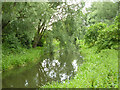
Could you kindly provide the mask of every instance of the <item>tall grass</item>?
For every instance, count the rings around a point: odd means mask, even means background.
[[[10,69],[14,67],[24,66],[31,62],[36,62],[39,57],[40,59],[40,53],[41,55],[43,50],[42,49],[44,48],[40,48],[36,47],[38,48],[25,49],[21,49],[21,52],[17,53],[10,53],[6,55],[4,54],[2,54],[2,67],[3,71],[6,70]]]

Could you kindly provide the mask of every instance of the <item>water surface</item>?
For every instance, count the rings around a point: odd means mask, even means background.
[[[76,53],[71,53],[67,54],[63,52],[59,53],[53,54],[49,54],[41,56],[40,60],[39,60],[40,62],[34,65],[31,64],[25,67],[20,68],[16,68],[16,69],[5,72],[3,72],[2,87],[5,88],[35,88],[40,87],[44,85],[48,82],[56,81],[60,83],[62,83],[67,79],[71,79],[76,73],[78,67],[78,63],[81,63],[82,57],[81,58],[80,54]]]

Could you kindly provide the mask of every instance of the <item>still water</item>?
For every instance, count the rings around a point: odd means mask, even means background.
[[[76,73],[78,66],[79,63],[82,63],[82,57],[77,53],[73,53],[73,52],[68,54],[67,52],[67,54],[63,52],[61,53],[52,54],[48,54],[43,56],[42,55],[38,63],[33,65],[31,64],[29,64],[29,65],[25,67],[17,68],[16,69],[5,72],[2,73],[3,77],[2,82],[2,87],[5,88],[35,88],[40,87],[44,85],[48,82],[56,81],[63,84],[64,80],[73,78]]]

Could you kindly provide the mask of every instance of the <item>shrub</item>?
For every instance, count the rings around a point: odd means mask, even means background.
[[[120,25],[119,20],[120,22],[120,15],[116,16],[114,24],[113,24],[108,27],[107,24],[103,23],[101,23],[95,24],[89,27],[87,33],[85,35],[85,43],[89,45],[87,46],[97,46],[97,50],[98,52],[103,49],[108,49],[109,47],[109,49],[113,48],[114,49],[118,49],[118,43],[120,40],[120,38],[118,36],[120,35],[120,31],[118,29]]]
[[[109,49],[113,47],[114,47],[115,50],[115,47],[114,46],[118,45],[118,41],[120,41],[118,38],[118,25],[116,24],[113,25],[110,25],[110,26],[98,32],[99,34],[97,38],[96,44],[98,48],[98,51],[102,49],[104,49],[109,48]]]
[[[107,24],[103,23],[97,23],[99,24],[95,24],[89,27],[86,34],[85,35],[85,43],[88,44],[90,45],[88,46],[93,46],[97,40],[98,35],[99,35],[98,31],[100,31],[106,28]]]

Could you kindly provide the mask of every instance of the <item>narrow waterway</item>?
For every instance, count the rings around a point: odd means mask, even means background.
[[[41,61],[35,64],[36,65],[31,65],[31,64],[25,67],[18,68],[5,72],[2,73],[3,78],[2,81],[2,87],[5,88],[35,88],[40,87],[44,85],[48,82],[56,81],[60,83],[62,83],[67,79],[71,79],[75,75],[77,71],[78,63],[82,63],[82,58],[79,53],[67,53],[67,54],[64,52],[59,53],[59,50],[58,53],[44,55],[42,56],[41,57],[39,61]]]

